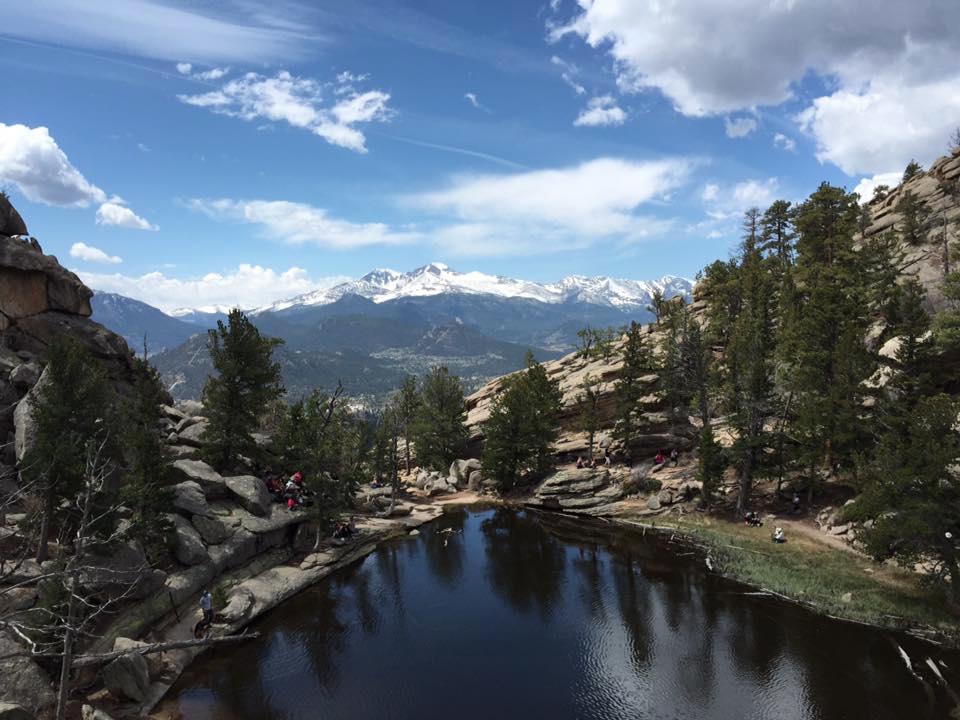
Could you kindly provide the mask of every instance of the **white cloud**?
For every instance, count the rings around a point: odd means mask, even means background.
[[[873,194],[876,187],[880,185],[885,185],[890,188],[894,188],[900,184],[902,177],[902,171],[877,174],[871,177],[863,177],[854,188],[852,192],[859,193],[862,203],[868,202],[873,198]]]
[[[407,196],[402,199],[405,204],[433,212],[443,218],[442,223],[430,236],[444,247],[461,254],[519,254],[588,246],[606,238],[630,242],[662,232],[665,222],[638,215],[636,211],[644,204],[661,201],[668,193],[686,183],[695,162],[683,158],[638,162],[609,158],[602,158],[562,169],[528,171],[505,175],[477,175],[457,178],[446,189]]]
[[[388,120],[393,112],[387,107],[391,95],[377,90],[359,93],[351,88],[332,106],[325,105],[323,99],[323,86],[313,79],[297,77],[284,70],[273,77],[250,73],[226,83],[217,90],[195,95],[177,95],[186,104],[207,108],[217,113],[250,121],[263,120],[286,123],[312,132],[332,144],[362,153],[366,153],[365,136],[354,125]]]
[[[886,0],[838,2],[834,0],[741,0],[670,2],[636,2],[632,0],[580,0],[579,9],[562,23],[550,25],[552,41],[572,33],[613,58],[619,88],[624,92],[659,91],[684,115],[696,117],[718,115],[767,106],[777,106],[796,97],[795,85],[811,72],[832,89],[811,104],[798,120],[817,142],[819,159],[835,163],[848,174],[881,172],[905,164],[912,156],[927,163],[943,151],[945,132],[960,114],[960,32],[960,3],[950,0]]]
[[[89,262],[112,264],[118,264],[122,263],[122,258],[110,255],[98,248],[86,245],[80,241],[71,245],[69,256]]]
[[[412,232],[394,230],[384,223],[356,223],[331,217],[325,209],[302,203],[284,201],[213,199],[193,199],[187,202],[189,207],[219,221],[238,222],[258,226],[267,237],[296,245],[307,244],[339,250],[379,245],[395,245],[413,242],[423,237]]]
[[[574,121],[574,126],[618,126],[623,124],[626,118],[626,112],[618,106],[614,98],[608,95],[593,98],[589,101],[587,106]]]
[[[192,72],[192,64],[185,62],[180,62],[176,64],[176,68],[178,72],[183,75],[190,75]]]
[[[562,80],[578,95],[582,95],[586,93],[586,88],[574,79],[579,71],[576,65],[565,60],[555,55],[550,58],[552,64],[562,69],[561,76]]]
[[[114,196],[108,201],[101,204],[96,213],[96,223],[100,225],[121,227],[131,229],[153,231],[159,230],[158,226],[152,224],[125,206],[125,201],[121,198]]]
[[[798,123],[817,140],[817,159],[834,163],[849,175],[885,172],[892,167],[904,167],[913,157],[926,163],[945,152],[948,137],[960,117],[960,71],[955,76],[937,81],[908,86],[896,78],[881,77],[870,82],[862,89],[842,89],[828,96],[816,98],[811,106],[797,116]],[[960,52],[955,62],[960,63]]]
[[[215,67],[211,69],[194,74],[195,78],[205,81],[214,81],[222,78],[230,72],[230,68],[228,67],[223,68],[219,67]]]
[[[477,109],[487,113],[491,112],[488,108],[481,103],[480,102],[475,94],[471,92],[464,93],[464,97],[470,105]]]
[[[31,128],[21,124],[7,125],[0,123],[0,180],[16,186],[29,200],[62,207],[86,207],[91,204],[106,201],[106,193],[88,181],[72,164],[45,127]]]
[[[214,10],[194,10],[158,0],[125,0],[121,2],[92,2],[85,0],[31,0],[27,2],[5,3],[3,15],[3,31],[5,35],[71,47],[77,47],[179,62],[185,58],[194,63],[291,61],[303,56],[325,38],[309,28],[306,22],[299,22],[290,5],[281,14],[254,3],[231,3],[232,18],[227,19]]]
[[[100,291],[117,293],[140,300],[167,312],[184,307],[220,306],[250,308],[263,306],[281,297],[292,296],[332,286],[347,279],[343,277],[313,278],[302,268],[294,267],[281,271],[257,265],[241,264],[237,268],[222,272],[212,272],[196,278],[175,278],[158,271],[138,276],[77,272],[83,283]]]
[[[709,202],[717,200],[719,196],[720,189],[719,185],[712,183],[708,183],[704,188],[701,194],[702,200]]]
[[[137,143],[137,146],[140,151],[147,153],[151,152],[151,148],[145,144],[141,142],[142,143]]]
[[[763,180],[752,179],[725,186],[715,183],[707,183],[701,192],[701,198],[705,205],[707,216],[712,220],[721,222],[739,218],[745,210],[754,207],[764,210],[776,199],[779,183],[776,177]]]
[[[774,135],[773,142],[774,146],[789,152],[796,152],[796,142],[791,138],[782,133],[777,133]]]
[[[756,130],[758,126],[756,119],[748,116],[733,118],[727,117],[724,121],[726,135],[730,138],[742,138],[747,136]]]

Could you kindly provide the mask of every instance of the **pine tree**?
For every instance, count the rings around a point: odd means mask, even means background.
[[[849,461],[860,437],[861,381],[871,373],[864,345],[864,336],[867,323],[867,306],[862,265],[853,243],[858,214],[857,196],[825,183],[799,207],[796,221],[798,233],[797,260],[794,270],[796,293],[795,309],[788,314],[780,337],[778,357],[786,393],[794,399],[790,433],[797,443],[799,458],[808,471],[809,491],[813,492],[817,467],[823,463],[830,469],[836,462]]]
[[[209,377],[204,388],[204,402],[209,424],[204,434],[204,456],[214,466],[221,469],[233,469],[241,456],[256,457],[259,452],[251,434],[258,428],[261,416],[270,401],[283,392],[280,368],[273,358],[273,349],[283,341],[263,337],[253,324],[239,309],[230,311],[227,326],[219,320],[217,329],[208,331],[208,349],[217,375]]]
[[[878,448],[862,466],[863,492],[845,513],[849,519],[874,521],[871,528],[863,530],[862,537],[870,553],[878,560],[894,557],[907,566],[929,558],[935,560],[932,576],[949,582],[948,589],[953,603],[960,601],[960,478],[954,470],[960,458],[960,438],[954,428],[960,406],[946,394],[921,399],[910,413],[904,426],[892,429],[883,436]]]
[[[395,402],[394,409],[399,428],[404,440],[404,461],[406,474],[411,475],[411,453],[410,448],[412,433],[412,426],[421,402],[416,377],[407,375],[400,389]]]
[[[902,178],[902,183],[905,183],[917,176],[923,172],[923,167],[913,159],[910,160],[904,171]]]
[[[641,401],[647,389],[643,378],[651,372],[653,367],[653,360],[642,334],[641,326],[634,322],[627,331],[622,354],[622,366],[616,385],[617,408],[614,435],[621,444],[626,455],[630,457],[641,429],[637,416]]]
[[[482,462],[485,473],[505,488],[513,487],[522,481],[541,478],[553,464],[552,446],[557,434],[557,420],[562,398],[558,382],[549,378],[544,367],[528,353],[526,370],[509,377],[505,382],[505,386],[494,402],[488,419],[484,425],[484,448]]]
[[[133,396],[125,408],[122,436],[127,467],[125,482],[118,495],[121,503],[131,509],[129,535],[139,541],[150,559],[156,561],[165,550],[171,524],[166,515],[172,500],[172,491],[166,484],[171,457],[157,430],[162,417],[160,407],[166,398],[159,372],[146,360],[146,350],[143,357],[133,359]]]
[[[778,199],[764,213],[760,221],[760,234],[761,238],[760,249],[764,253],[776,258],[779,262],[780,270],[792,265],[796,235],[793,223],[795,211],[790,202]]]
[[[896,211],[901,214],[901,221],[899,230],[902,238],[908,245],[917,246],[924,242],[929,227],[930,211],[911,191],[904,191],[896,206]]]
[[[708,506],[713,499],[720,485],[726,465],[723,449],[716,440],[711,426],[707,425],[700,433],[698,445],[698,465],[697,476],[701,483],[701,502],[703,506]]]
[[[36,559],[40,563],[48,558],[48,542],[63,499],[76,496],[83,486],[89,444],[111,425],[110,393],[103,370],[86,349],[67,336],[59,336],[50,347],[47,366],[40,383],[35,387],[32,408],[36,429],[35,440],[21,463],[24,477],[36,489],[42,500],[41,518]]]
[[[420,397],[421,401],[412,426],[412,432],[418,464],[422,467],[432,467],[446,469],[462,452],[466,443],[467,433],[464,423],[466,412],[463,389],[459,377],[450,374],[444,365],[432,369],[422,381]]]
[[[739,260],[738,275],[740,311],[733,323],[725,357],[726,371],[724,392],[730,413],[731,424],[738,431],[734,449],[740,478],[740,489],[737,508],[738,515],[745,512],[760,459],[768,440],[763,423],[773,410],[773,375],[774,341],[773,276],[761,255],[759,210],[747,210],[744,221],[745,235]]]
[[[601,418],[599,405],[601,397],[600,389],[601,383],[600,379],[588,373],[584,378],[580,385],[581,392],[578,398],[578,417],[580,430],[588,434],[588,458],[593,457],[596,432],[601,428]]]

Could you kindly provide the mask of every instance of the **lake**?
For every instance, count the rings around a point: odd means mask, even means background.
[[[412,537],[388,543],[364,559],[284,603],[252,626],[263,635],[257,640],[205,653],[182,675],[162,707],[191,719],[336,719],[499,720],[503,718],[690,719],[817,719],[948,718],[957,701],[949,687],[960,688],[960,656],[902,635],[827,619],[711,574],[698,554],[667,538],[561,516],[498,508],[453,510]],[[900,649],[923,668],[919,679],[908,668]],[[948,685],[939,684],[926,659],[930,659]]]

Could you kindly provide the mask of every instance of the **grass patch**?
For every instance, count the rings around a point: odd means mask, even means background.
[[[902,569],[876,563],[861,556],[787,530],[788,542],[780,545],[770,542],[772,527],[754,528],[713,518],[671,519],[656,526],[670,528],[693,537],[709,548],[714,567],[724,575],[758,588],[769,590],[805,604],[819,612],[838,617],[891,628],[917,630],[933,634],[940,640],[954,646],[960,645],[960,621],[947,610],[942,592],[922,582],[918,576]]]

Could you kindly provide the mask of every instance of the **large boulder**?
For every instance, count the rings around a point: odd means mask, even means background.
[[[115,695],[127,698],[141,703],[146,697],[150,687],[149,668],[146,660],[142,655],[134,653],[121,656],[105,666],[102,672],[104,683],[108,690]]]
[[[206,419],[200,419],[178,433],[179,443],[185,445],[196,447],[202,447],[204,443],[203,436],[209,424]]]
[[[198,484],[206,497],[210,499],[219,499],[227,497],[228,493],[222,476],[206,463],[200,460],[186,459],[178,459],[171,464],[170,473],[176,482],[192,481]]]
[[[41,366],[35,361],[30,361],[18,365],[10,372],[9,379],[12,384],[23,391],[32,388],[39,380],[42,370]]]
[[[28,235],[28,229],[23,219],[5,194],[0,193],[0,235],[11,237]]]
[[[209,561],[209,555],[198,531],[193,525],[180,515],[169,515],[174,527],[174,553],[178,561],[189,566],[200,564]]]
[[[480,470],[474,470],[470,472],[468,479],[467,488],[472,492],[477,492],[481,490],[482,474]]]
[[[173,486],[173,509],[188,516],[200,515],[205,516],[211,516],[211,511],[201,487],[196,481],[184,481]]]
[[[147,597],[163,586],[167,573],[151,567],[140,545],[134,541],[112,543],[106,546],[97,547],[88,557],[86,564],[79,574],[79,581],[86,590],[118,597],[125,594],[138,600]]]
[[[213,545],[220,544],[232,535],[235,530],[235,528],[227,524],[220,518],[215,515],[209,516],[195,515],[192,519],[192,523],[199,533],[205,543],[209,545]]]
[[[195,400],[182,400],[177,402],[176,409],[186,416],[194,417],[195,416],[202,416],[204,412],[204,407],[202,402]]]
[[[35,720],[35,716],[20,705],[4,702],[0,702],[0,720]]]
[[[11,654],[22,651],[23,647],[4,631],[0,631],[0,659],[0,678],[0,702],[19,705],[34,715],[41,715],[55,704],[56,699],[50,679],[42,669],[32,659],[25,657],[4,657]]]
[[[13,414],[13,420],[15,429],[14,444],[16,460],[20,463],[36,441],[37,430],[34,411],[35,400],[39,392],[48,382],[49,375],[45,369],[31,390],[18,402]]]
[[[241,506],[255,515],[264,516],[268,514],[272,500],[264,482],[257,477],[246,475],[240,476],[228,477],[224,479],[226,486],[236,497]]]
[[[158,653],[142,655],[146,660],[150,678],[155,679],[159,677],[163,670],[162,654]],[[119,637],[114,640],[113,651],[117,652],[130,650],[147,646],[147,643],[123,637]]]
[[[467,459],[465,460],[456,460],[451,464],[449,474],[450,477],[458,488],[463,488],[467,486],[470,473],[481,469],[481,464],[479,460],[475,459]]]

